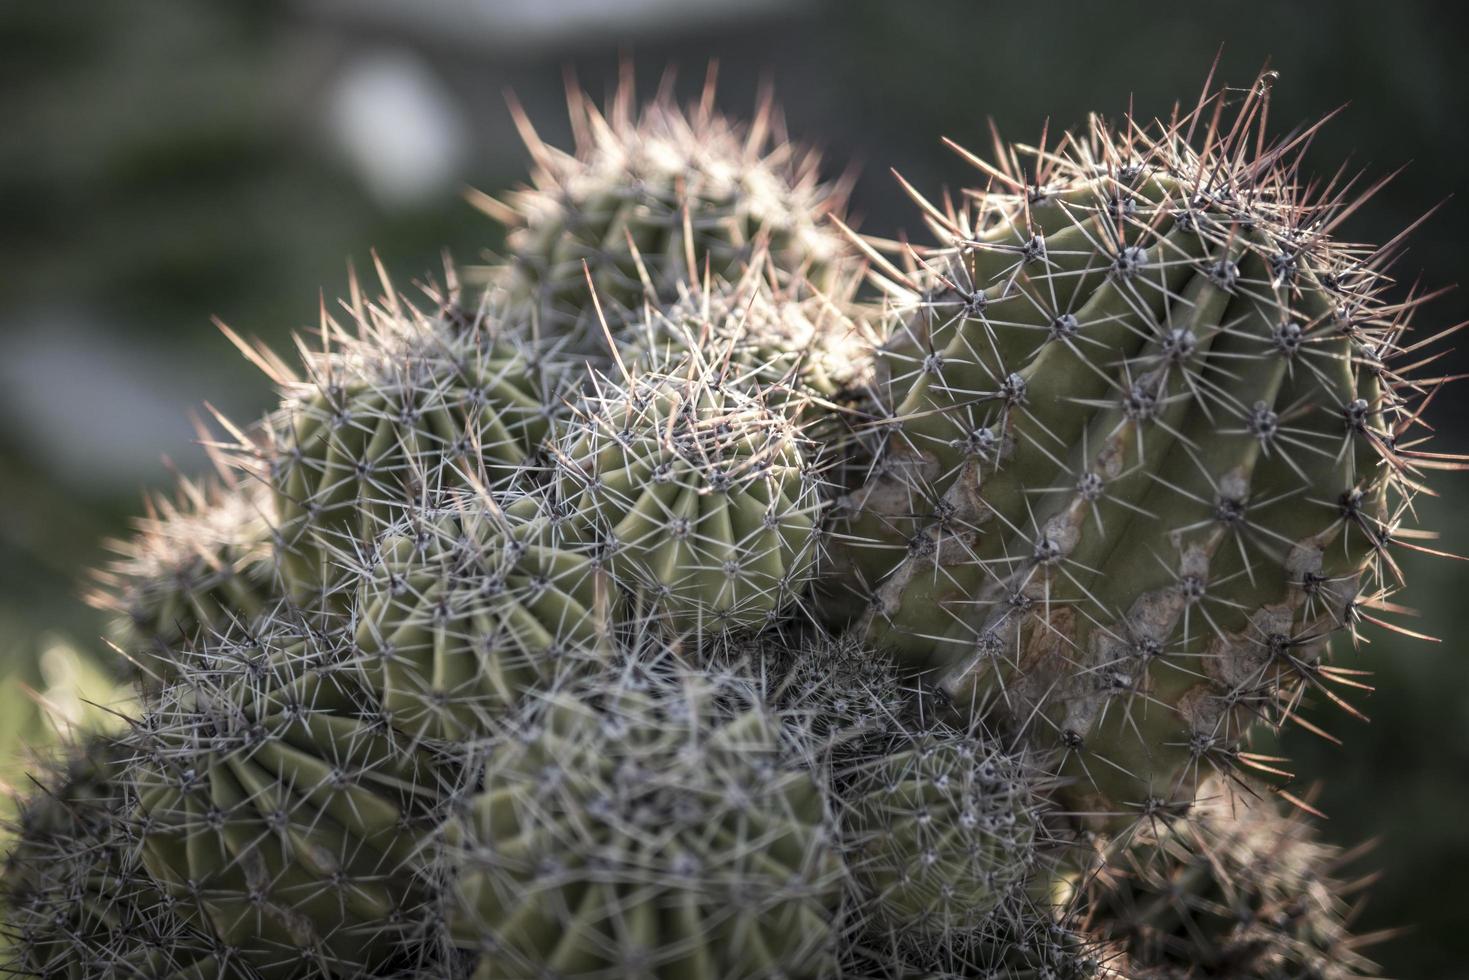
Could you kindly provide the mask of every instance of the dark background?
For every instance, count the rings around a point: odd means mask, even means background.
[[[853,161],[863,167],[854,202],[863,230],[887,236],[920,223],[887,171],[893,166],[926,192],[973,180],[968,167],[939,144],[941,134],[983,151],[990,116],[1010,138],[1033,140],[1048,117],[1054,130],[1083,123],[1086,112],[1155,114],[1195,97],[1222,43],[1221,79],[1244,86],[1265,63],[1278,72],[1271,117],[1281,132],[1348,104],[1309,149],[1308,168],[1327,175],[1346,162],[1374,177],[1409,166],[1346,226],[1345,237],[1379,243],[1442,202],[1395,270],[1402,284],[1454,285],[1469,266],[1469,195],[1458,196],[1469,139],[1465,24],[1451,3],[1310,2],[989,4],[970,0],[301,0],[294,2],[9,0],[0,6],[0,664],[12,689],[41,683],[39,653],[57,645],[98,652],[101,620],[75,598],[82,569],[103,559],[98,539],[123,530],[144,489],[166,487],[165,453],[187,472],[203,465],[187,415],[207,401],[246,421],[270,405],[270,387],[209,322],[213,315],[284,350],[292,331],[313,326],[319,299],[343,292],[347,258],[364,266],[373,247],[402,284],[439,267],[442,248],[469,263],[500,244],[496,229],[458,197],[465,184],[496,193],[522,178],[527,163],[502,97],[512,88],[552,143],[567,143],[562,78],[570,68],[595,95],[604,94],[629,56],[647,92],[670,65],[692,95],[712,58],[720,62],[720,105],[745,115],[762,80],[774,81],[793,135],[826,148],[833,175]],[[1407,560],[1415,627],[1446,639],[1436,646],[1367,627],[1360,650],[1340,643],[1338,662],[1375,671],[1379,694],[1366,699],[1371,725],[1313,706],[1345,744],[1337,749],[1298,731],[1284,737],[1307,785],[1322,777],[1327,835],[1346,844],[1377,834],[1384,842],[1366,862],[1384,872],[1360,928],[1412,927],[1376,950],[1387,977],[1446,978],[1469,975],[1469,653],[1455,636],[1469,575],[1461,562]],[[1465,475],[1434,480],[1442,498],[1422,501],[1424,524],[1444,530],[1449,550],[1469,550]],[[1430,415],[1440,450],[1469,450],[1468,387],[1441,396]],[[1421,312],[1424,331],[1469,319],[1467,297],[1456,291]],[[1469,370],[1469,357],[1452,353],[1444,368]]]

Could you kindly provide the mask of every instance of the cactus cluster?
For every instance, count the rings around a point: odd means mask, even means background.
[[[1281,763],[1250,752],[1250,736],[1361,683],[1325,662],[1329,646],[1401,586],[1393,556],[1425,470],[1450,463],[1416,447],[1421,406],[1441,379],[1414,377],[1423,341],[1405,334],[1419,296],[1394,294],[1385,270],[1395,254],[1335,237],[1355,199],[1299,177],[1306,136],[1271,142],[1264,80],[1242,93],[1211,91],[1163,123],[1101,123],[1037,147],[1006,147],[954,204],[919,203],[933,241],[899,248],[846,233],[841,198],[765,107],[748,127],[663,95],[639,113],[626,86],[605,113],[574,97],[575,154],[551,150],[528,128],[535,185],[483,206],[511,227],[508,258],[472,281],[369,299],[357,284],[295,366],[241,342],[279,387],[279,409],[213,440],[225,477],[155,504],[95,587],[140,689],[125,730],[78,745],[25,795],[1,894],[8,971],[35,977],[761,980],[1369,976],[1334,874],[1342,858],[1274,808]]]

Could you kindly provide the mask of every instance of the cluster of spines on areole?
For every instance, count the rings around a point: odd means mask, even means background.
[[[1377,975],[1364,950],[1387,934],[1351,935],[1350,927],[1373,875],[1352,876],[1346,870],[1370,848],[1372,842],[1347,851],[1318,841],[1316,831],[1301,812],[1282,812],[1274,800],[1238,791],[1216,781],[1206,788],[1206,798],[1186,816],[1143,826],[1083,880],[1089,930],[1099,944],[1110,946],[1127,976],[1157,980],[1206,974],[1263,977],[1303,976],[1341,978]]]
[[[847,497],[832,536],[834,577],[866,604],[857,629],[918,668],[936,669],[951,695],[997,702],[1074,752],[1070,774],[1091,785],[1072,805],[1104,813],[1189,798],[1199,767],[1239,765],[1238,741],[1256,717],[1287,718],[1305,692],[1358,683],[1319,662],[1322,642],[1393,588],[1387,547],[1418,489],[1415,469],[1454,464],[1397,446],[1418,416],[1408,402],[1438,381],[1407,381],[1385,366],[1403,346],[1397,342],[1421,296],[1392,306],[1378,299],[1392,247],[1372,253],[1335,242],[1329,233],[1355,203],[1342,189],[1295,186],[1301,137],[1279,145],[1264,143],[1265,92],[1257,86],[1227,123],[1219,93],[1152,131],[1131,121],[1118,133],[1101,123],[1049,150],[1001,148],[1006,170],[979,163],[992,181],[961,207],[924,206],[942,244],[906,274],[874,251],[873,258],[902,284],[883,358],[887,416],[874,426],[875,464],[865,484]],[[1137,719],[1151,705],[1155,718],[1178,709],[1185,723],[1144,735]],[[1177,691],[1153,690],[1159,662],[1174,665]],[[1125,729],[1100,740],[1103,752],[1087,741],[1102,726]]]

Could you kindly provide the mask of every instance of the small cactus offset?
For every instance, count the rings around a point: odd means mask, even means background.
[[[1271,141],[1264,79],[1244,92],[1210,91],[1160,124],[1129,120],[1001,152],[954,206],[919,202],[932,244],[864,241],[841,223],[843,190],[787,140],[769,104],[748,127],[715,115],[712,92],[686,112],[665,92],[639,111],[625,83],[605,113],[573,97],[574,155],[547,148],[521,118],[536,165],[533,187],[482,205],[509,227],[507,258],[470,282],[369,299],[354,278],[343,315],[325,313],[298,366],[234,338],[280,391],[278,409],[213,441],[226,476],[153,503],[89,597],[117,618],[112,639],[139,690],[120,733],[89,736],[22,790],[0,894],[0,967],[19,977],[195,980],[1085,980],[1089,978],[1347,978],[1373,974],[1346,904],[1367,884],[1337,877],[1349,857],[1314,841],[1306,805],[1277,784],[1281,762],[1249,751],[1251,734],[1365,685],[1327,662],[1329,647],[1404,585],[1394,556],[1427,470],[1460,465],[1418,447],[1422,405],[1444,379],[1415,376],[1426,340],[1407,333],[1423,294],[1397,292],[1386,271],[1398,252],[1337,237],[1356,199],[1301,177],[1308,134]]]
[[[1346,878],[1341,871],[1366,849],[1345,853],[1315,841],[1312,829],[1299,815],[1283,815],[1269,802],[1225,791],[1201,805],[1187,818],[1151,826],[1087,880],[1098,932],[1124,949],[1130,974],[1147,980],[1195,976],[1308,977],[1321,979],[1367,975],[1372,967],[1361,951],[1373,937],[1351,935],[1348,930],[1356,901],[1373,877]]]
[[[798,720],[763,707],[752,684],[681,669],[661,678],[643,671],[630,682],[624,673],[582,689],[553,693],[514,729],[486,747],[483,789],[447,828],[450,862],[459,872],[448,917],[455,939],[486,952],[476,978],[536,975],[544,971],[575,977],[613,976],[650,980],[829,976],[843,876],[829,809]]]
[[[280,580],[271,543],[272,503],[267,494],[241,487],[192,482],[181,479],[176,499],[161,497],[149,501],[148,515],[138,521],[133,537],[111,543],[118,557],[95,575],[96,587],[87,600],[114,616],[113,640],[146,685],[171,679],[179,667],[172,659],[192,644],[237,623],[257,617],[278,600]]]

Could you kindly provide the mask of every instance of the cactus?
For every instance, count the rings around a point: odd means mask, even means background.
[[[517,730],[487,751],[484,788],[446,831],[453,865],[462,868],[449,917],[455,939],[485,953],[477,978],[548,975],[564,977],[690,978],[820,977],[828,970],[842,877],[826,800],[810,771],[797,726],[761,705],[754,689],[722,678],[680,671],[629,690],[615,681],[581,694],[554,694]]]
[[[234,626],[251,622],[271,606],[280,588],[269,534],[273,515],[269,497],[244,486],[181,479],[176,498],[150,497],[146,516],[135,522],[135,535],[108,543],[118,557],[94,576],[97,587],[86,597],[93,605],[114,615],[113,638],[117,646],[149,683],[165,682],[177,674],[177,660],[192,642],[216,635]]]
[[[224,423],[227,478],[158,503],[101,577],[92,601],[122,615],[118,646],[143,669],[124,734],[92,742],[25,796],[1,895],[8,968],[23,976],[229,980],[496,978],[695,980],[1354,976],[1370,969],[1348,929],[1339,854],[1312,841],[1304,823],[1229,792],[1233,810],[1193,802],[1211,767],[1241,785],[1250,726],[1293,718],[1308,697],[1361,683],[1323,663],[1327,645],[1401,585],[1392,554],[1425,469],[1460,465],[1409,442],[1435,378],[1411,379],[1424,342],[1404,338],[1420,295],[1389,301],[1385,250],[1336,239],[1349,199],[1296,178],[1304,137],[1269,143],[1259,84],[1227,107],[1220,92],[1150,129],[1131,119],[1033,149],[1009,148],[960,206],[923,206],[937,242],[895,263],[875,241],[859,255],[828,229],[841,201],[765,113],[748,129],[661,98],[636,118],[625,87],[605,117],[573,97],[578,153],[561,156],[530,136],[536,185],[489,209],[511,223],[511,261],[491,269],[480,293],[430,288],[422,309],[392,290],[370,304],[353,281],[346,328],[327,315],[301,372],[241,342],[280,388],[281,406],[253,427]],[[868,271],[887,296],[879,344],[857,282]]]
[[[624,81],[607,113],[599,112],[580,91],[571,90],[568,107],[578,146],[572,155],[545,145],[522,114],[516,115],[535,164],[533,185],[500,201],[481,195],[476,198],[482,209],[507,227],[511,261],[490,271],[497,303],[531,310],[543,333],[568,352],[605,359],[608,351],[600,320],[616,324],[638,317],[647,298],[655,304],[676,300],[681,283],[699,280],[706,271],[735,280],[761,249],[768,249],[775,265],[788,279],[831,285],[849,248],[827,218],[841,214],[844,189],[820,182],[816,155],[796,149],[786,138],[772,103],[763,101],[752,126],[740,126],[714,112],[712,77],[698,106],[685,114],[667,91],[635,113],[633,85]]]
[[[942,935],[975,930],[1017,888],[1023,888],[1034,873],[1039,854],[1036,810],[1041,806],[1036,776],[1026,761],[1002,750],[994,740],[946,730],[942,726],[912,725],[888,737],[889,744],[870,749],[844,774],[848,839],[853,850],[849,862],[871,914],[886,928]]]
[[[1199,806],[1185,819],[1155,824],[1135,836],[1114,860],[1101,868],[1086,884],[1086,897],[1100,937],[1116,945],[1125,957],[1127,975],[1149,980],[1204,976],[1318,979],[1376,976],[1374,965],[1360,952],[1374,937],[1350,935],[1351,901],[1371,881],[1369,877],[1347,880],[1340,871],[1362,852],[1342,852],[1317,841],[1311,826],[1300,813],[1282,814],[1271,801],[1223,791],[1220,797]]]
[[[231,952],[184,922],[139,864],[137,830],[129,817],[125,788],[128,756],[111,737],[95,736],[67,749],[60,760],[36,778],[39,789],[21,810],[17,827],[17,842],[6,856],[0,900],[8,911],[0,952],[0,970],[9,975],[95,980],[145,976],[168,980],[203,980],[208,977],[249,979],[253,975],[232,963]]]
[[[775,618],[799,596],[816,562],[820,480],[808,466],[800,431],[782,414],[767,406],[759,391],[724,382],[694,354],[687,360],[630,376],[622,386],[602,377],[597,391],[566,426],[555,453],[561,500],[606,542],[613,577],[678,630],[712,630],[755,627]]]
[[[883,354],[887,409],[874,476],[846,498],[832,538],[833,580],[871,599],[856,628],[912,670],[928,673],[952,698],[1032,729],[1038,744],[1066,750],[1064,800],[1100,827],[1121,827],[1141,812],[1190,801],[1201,773],[1239,765],[1238,746],[1253,721],[1286,717],[1305,691],[1354,683],[1321,663],[1328,635],[1353,626],[1361,608],[1395,586],[1388,546],[1405,515],[1425,461],[1395,444],[1416,419],[1415,386],[1392,367],[1415,299],[1392,305],[1381,297],[1385,255],[1335,241],[1330,233],[1349,200],[1296,183],[1298,142],[1267,143],[1263,84],[1251,90],[1228,120],[1218,95],[1151,131],[1132,120],[1116,131],[1101,122],[1034,156],[1024,173],[983,164],[988,184],[964,211],[927,208],[941,242],[894,310]]]
[[[188,671],[136,725],[126,744],[144,868],[189,920],[230,946],[262,979],[355,976],[425,955],[430,900],[419,880],[416,857],[435,822],[434,812],[452,779],[427,752],[384,728],[378,706],[358,688],[338,649],[309,631],[278,625],[270,635],[228,638],[197,651],[198,668]]]
[[[266,362],[283,391],[282,405],[257,438],[243,440],[237,451],[245,468],[264,473],[274,493],[282,570],[294,600],[339,602],[348,567],[361,562],[370,545],[410,506],[441,490],[473,484],[498,486],[509,483],[533,462],[561,402],[558,369],[511,325],[473,316],[466,325],[408,307],[386,281],[382,305],[366,305],[356,292],[350,310],[357,329],[351,334],[324,315],[322,349],[306,354],[304,380],[274,360]]]
[[[557,524],[544,501],[531,495],[501,502],[488,493],[465,493],[421,512],[412,512],[388,531],[379,546],[380,562],[361,580],[356,643],[371,688],[392,724],[407,735],[453,741],[487,732],[494,717],[517,704],[528,692],[554,685],[557,678],[596,657],[609,629],[608,586],[584,547],[558,540]]]

